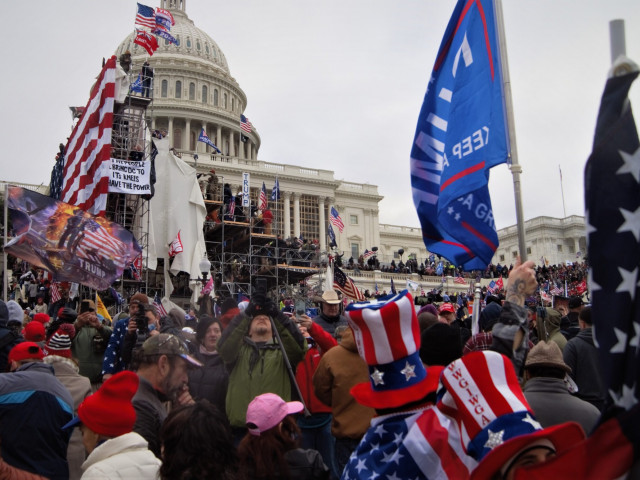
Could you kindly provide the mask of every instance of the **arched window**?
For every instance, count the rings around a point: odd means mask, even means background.
[[[201,45],[198,39],[196,42],[196,48],[199,52],[201,49]]]
[[[187,48],[191,48],[191,40],[188,36],[186,43]]]
[[[209,46],[208,44],[205,44],[205,51],[207,55],[210,53]]]
[[[161,97],[166,98],[168,95],[168,82],[165,78],[161,83]]]
[[[190,83],[189,86],[189,100],[195,100],[195,83]]]
[[[223,103],[222,107],[226,109],[227,107],[227,95],[225,92],[223,95]]]
[[[182,83],[179,79],[177,82],[176,80],[175,94],[175,98],[181,98]]]
[[[206,104],[207,102],[208,104],[208,89],[206,85],[203,85],[202,88],[202,103]]]
[[[169,40],[165,38],[164,43],[165,46],[168,46],[170,42],[169,41]]]
[[[217,108],[219,101],[218,94],[218,90],[216,89],[214,89],[213,96],[213,100],[214,106],[216,106]]]
[[[231,101],[231,110],[234,111],[235,109],[235,98],[232,98]]]

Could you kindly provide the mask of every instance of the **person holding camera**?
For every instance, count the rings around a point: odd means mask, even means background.
[[[101,372],[103,359],[112,331],[111,327],[106,326],[101,323],[97,316],[95,303],[89,299],[83,299],[80,305],[80,312],[77,317],[74,325],[76,333],[72,343],[72,354],[77,359],[80,375],[86,376],[90,380],[94,393],[99,387],[102,380]]]
[[[125,363],[122,357],[122,352],[124,343],[124,339],[129,327],[130,318],[124,318],[116,322],[105,353],[102,365],[102,380],[105,381],[114,374],[119,372],[125,370]],[[146,294],[139,292],[131,297],[129,301],[129,312],[132,318],[135,315],[140,305],[144,307],[149,305],[149,300]]]
[[[137,365],[135,352],[140,349],[144,342],[149,338],[160,333],[159,324],[159,320],[156,309],[153,305],[148,305],[140,304],[135,312],[130,319],[124,339],[121,356],[126,368],[136,369]]]
[[[290,401],[292,397],[292,384],[285,355],[291,365],[296,365],[303,359],[306,345],[304,338],[294,323],[277,309],[276,305],[263,292],[259,291],[253,295],[245,312],[236,316],[224,331],[218,343],[218,351],[229,372],[229,382],[226,400],[226,410],[231,425],[234,430],[234,438],[239,441],[246,432],[246,413],[249,402],[258,395],[268,392],[276,393],[286,401]],[[278,336],[283,344],[278,343]]]

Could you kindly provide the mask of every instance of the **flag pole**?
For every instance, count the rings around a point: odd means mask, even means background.
[[[3,248],[7,244],[8,234],[8,190],[9,184],[5,182],[5,187],[3,207],[4,221],[4,239]],[[8,258],[6,250],[3,249],[3,301],[6,303],[8,300]]]
[[[563,208],[564,218],[566,218],[566,211],[564,195],[563,186],[563,179],[561,170],[561,166],[559,165],[560,184],[561,188],[561,192]]]
[[[510,148],[510,168],[513,178],[519,251],[522,262],[527,261],[527,254],[525,242],[524,217],[522,202],[520,173],[522,173],[522,168],[518,162],[515,128],[513,113],[513,106],[509,73],[506,42],[503,16],[501,0],[494,0],[494,8],[497,34],[498,38],[503,80],[503,93],[505,102],[506,118],[508,129]]]

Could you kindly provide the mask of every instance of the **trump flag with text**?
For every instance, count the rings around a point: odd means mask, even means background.
[[[421,223],[424,241],[429,251],[440,255],[467,270],[483,268],[490,262],[498,244],[488,187],[489,168],[508,161],[508,142],[503,95],[503,86],[493,0],[459,0],[447,28],[438,53],[419,117],[411,153],[411,178],[413,199]]]

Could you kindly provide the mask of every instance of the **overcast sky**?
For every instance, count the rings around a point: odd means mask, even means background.
[[[384,198],[380,205],[380,223],[419,226],[410,191],[409,156],[419,112],[436,55],[455,2],[443,0],[325,0],[320,2],[293,0],[236,0],[232,1],[187,0],[187,15],[215,40],[225,54],[233,76],[248,97],[246,112],[262,138],[259,160],[333,170],[337,179],[377,185]],[[566,214],[583,215],[583,169],[591,148],[597,112],[610,63],[609,20],[625,19],[627,55],[640,64],[640,0],[523,1],[505,0],[503,5],[513,97],[518,154],[523,169],[522,184],[525,219],[541,215],[564,217],[558,169],[563,169]],[[89,1],[85,0],[27,0],[3,3],[5,41],[2,49],[3,73],[0,77],[2,180],[47,184],[57,147],[69,135],[72,123],[68,106],[84,105],[103,58],[112,55],[121,41],[133,30],[136,2],[132,0]],[[516,223],[512,177],[505,164],[492,170],[490,185],[497,229]],[[631,91],[632,106],[640,110],[640,88],[636,83]],[[146,1],[147,6],[159,6],[159,2]]]

